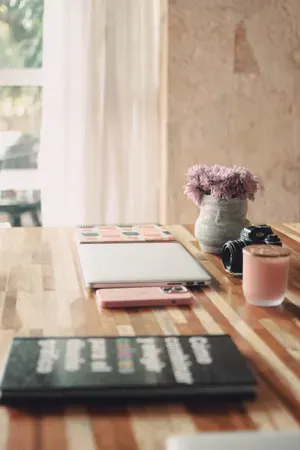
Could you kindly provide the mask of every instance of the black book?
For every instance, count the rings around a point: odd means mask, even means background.
[[[40,399],[62,399],[71,402],[75,400],[85,401],[94,399],[127,401],[143,399],[147,400],[180,399],[187,400],[196,396],[236,399],[243,399],[254,396],[256,388],[256,380],[245,359],[228,335],[200,335],[180,336],[173,336],[60,337],[14,338],[7,357],[0,386],[0,397],[2,403]]]

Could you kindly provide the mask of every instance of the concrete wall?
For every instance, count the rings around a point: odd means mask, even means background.
[[[169,0],[169,52],[168,69],[169,73],[168,100],[169,115],[168,124],[168,173],[167,222],[193,222],[198,213],[196,208],[185,198],[182,192],[186,171],[191,164],[198,163],[233,165],[245,165],[263,178],[267,190],[250,207],[249,217],[254,221],[296,221],[300,219],[299,195],[300,163],[300,0]]]

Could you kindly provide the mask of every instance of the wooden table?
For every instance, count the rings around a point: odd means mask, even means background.
[[[242,293],[240,280],[225,273],[219,258],[200,251],[192,235],[187,230],[193,227],[171,226],[170,230],[203,264],[213,275],[219,283],[198,293],[198,305],[192,309],[172,307],[154,311],[145,309],[131,312],[123,311],[98,313],[94,299],[85,292],[81,281],[73,230],[38,228],[0,229],[0,310],[1,318],[0,341],[0,361],[14,335],[30,336],[49,335],[114,335],[151,334],[230,333],[257,373],[259,384],[258,399],[254,402],[247,402],[239,406],[230,404],[217,407],[199,406],[175,405],[135,406],[119,408],[91,409],[69,407],[46,413],[41,404],[40,411],[30,412],[0,407],[0,449],[91,450],[102,449],[128,449],[156,450],[163,449],[166,438],[173,433],[188,433],[200,431],[250,429],[292,429],[300,426],[300,235],[300,224],[287,224],[274,227],[287,246],[292,250],[292,262],[291,277],[286,299],[282,306],[274,309],[261,309],[246,305]]]

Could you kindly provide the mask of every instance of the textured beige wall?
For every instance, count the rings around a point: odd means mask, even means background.
[[[168,211],[167,218],[169,222],[193,222],[198,213],[196,208],[181,194],[187,168],[194,163],[211,163],[245,165],[263,178],[267,190],[250,207],[249,217],[254,221],[295,221],[300,219],[299,195],[300,161],[300,0],[169,0],[169,74],[168,177]]]

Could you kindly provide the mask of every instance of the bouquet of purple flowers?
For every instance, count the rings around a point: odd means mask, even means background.
[[[210,195],[218,200],[228,200],[233,198],[254,200],[256,192],[263,189],[263,186],[260,178],[254,175],[246,168],[237,166],[231,167],[226,167],[218,165],[195,165],[189,169],[187,175],[187,182],[184,188],[184,192],[190,200],[192,200],[198,207],[201,203],[204,195]]]

